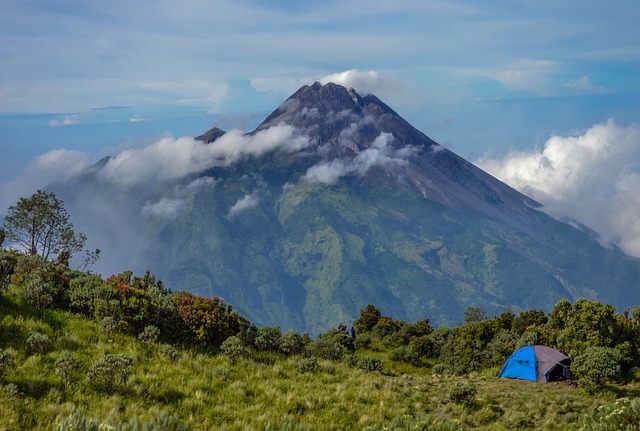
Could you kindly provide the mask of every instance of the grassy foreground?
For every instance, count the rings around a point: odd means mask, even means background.
[[[0,378],[0,430],[53,429],[75,412],[107,424],[117,425],[136,419],[143,422],[164,414],[174,415],[191,430],[325,430],[440,429],[495,430],[520,429],[559,430],[578,429],[586,415],[622,396],[636,396],[640,390],[638,384],[609,388],[597,396],[589,396],[581,389],[564,384],[540,384],[495,378],[496,370],[482,374],[459,377],[434,375],[429,367],[418,368],[388,360],[385,348],[375,345],[357,355],[375,355],[384,361],[384,372],[367,372],[353,366],[349,362],[319,361],[320,369],[304,373],[300,368],[301,356],[286,357],[276,353],[251,353],[234,361],[220,354],[182,350],[167,355],[168,346],[142,342],[132,337],[119,334],[108,336],[101,333],[96,323],[64,311],[46,310],[37,313],[22,307],[19,302],[5,296],[0,301],[0,339],[16,366]],[[126,385],[111,394],[95,390],[87,378],[88,368],[106,354],[128,354],[134,358],[133,372]],[[56,372],[56,361],[63,351],[67,351],[82,364],[66,383]],[[53,342],[46,352],[37,353],[24,342],[31,331],[46,334]],[[471,395],[462,401],[452,398],[454,388],[473,388]]]

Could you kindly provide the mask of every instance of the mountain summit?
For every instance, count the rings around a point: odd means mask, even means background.
[[[351,322],[367,304],[374,304],[393,316],[413,322],[428,317],[435,325],[460,323],[468,306],[484,307],[489,314],[522,309],[551,309],[558,300],[584,297],[626,308],[640,303],[640,291],[630,288],[640,282],[640,262],[615,249],[604,248],[589,233],[554,219],[540,211],[540,205],[428,138],[372,94],[364,96],[337,84],[302,86],[250,133],[213,129],[194,139],[163,140],[138,153],[140,164],[132,164],[133,152],[95,166],[92,181],[86,176],[76,182],[55,185],[73,214],[81,214],[75,225],[92,236],[89,225],[114,223],[104,208],[117,204],[123,221],[109,233],[123,231],[141,268],[150,268],[173,290],[187,290],[206,296],[221,296],[254,323],[317,333],[337,324]],[[158,168],[148,164],[172,156]],[[152,178],[143,184],[139,178]]]

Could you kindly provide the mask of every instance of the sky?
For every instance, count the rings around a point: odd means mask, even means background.
[[[251,130],[301,85],[329,81],[353,87],[361,94],[374,93],[423,133],[538,201],[554,216],[573,218],[599,232],[604,242],[615,244],[634,256],[640,255],[640,160],[640,4],[634,1],[511,1],[501,0],[473,1],[353,0],[308,2],[279,0],[184,0],[180,1],[0,0],[0,215],[21,196],[27,196],[60,176],[70,177],[104,157],[154,153],[165,141],[193,145],[188,139],[216,126],[240,134]],[[327,167],[313,174],[331,176]],[[238,208],[252,205],[250,196]]]

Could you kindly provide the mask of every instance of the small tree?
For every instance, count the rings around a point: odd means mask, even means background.
[[[220,349],[223,354],[231,359],[232,362],[236,362],[235,361],[247,355],[247,350],[243,342],[239,338],[235,336],[231,336],[226,339],[221,345]]]
[[[11,243],[25,250],[28,254],[33,255],[39,254],[46,259],[52,254],[57,255],[63,252],[67,252],[69,257],[75,253],[82,250],[86,241],[86,235],[82,233],[75,233],[67,212],[62,201],[57,198],[54,193],[47,193],[42,190],[39,190],[29,198],[20,198],[16,204],[9,207],[5,220],[5,227],[6,239]]]
[[[572,364],[571,369],[577,373],[580,383],[588,392],[592,392],[603,387],[609,379],[618,377],[621,371],[620,362],[622,355],[617,349],[605,347],[588,347],[583,354],[576,357]]]
[[[5,350],[0,349],[0,380],[3,379],[7,372],[12,369],[16,367],[15,363],[8,352],[3,351]]]
[[[52,342],[46,334],[42,334],[37,332],[33,332],[28,335],[26,342],[31,350],[38,354],[43,354],[47,352],[52,346]]]
[[[133,371],[133,359],[130,355],[122,354],[107,354],[101,359],[94,363],[87,374],[89,384],[96,389],[111,394],[115,392],[126,384]]]
[[[484,320],[487,312],[483,309],[478,307],[468,307],[464,313],[464,322],[468,324],[471,323],[475,323],[480,322]]]
[[[67,389],[71,380],[73,376],[81,367],[81,363],[75,358],[67,351],[63,351],[55,362],[55,373],[62,379],[65,389]]]

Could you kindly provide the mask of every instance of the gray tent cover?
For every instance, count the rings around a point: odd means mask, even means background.
[[[569,373],[568,366],[570,362],[569,358],[565,355],[551,348],[545,346],[535,345],[522,347],[513,353],[505,363],[500,372],[499,377],[524,379],[544,383],[551,381],[565,379],[569,378]]]

